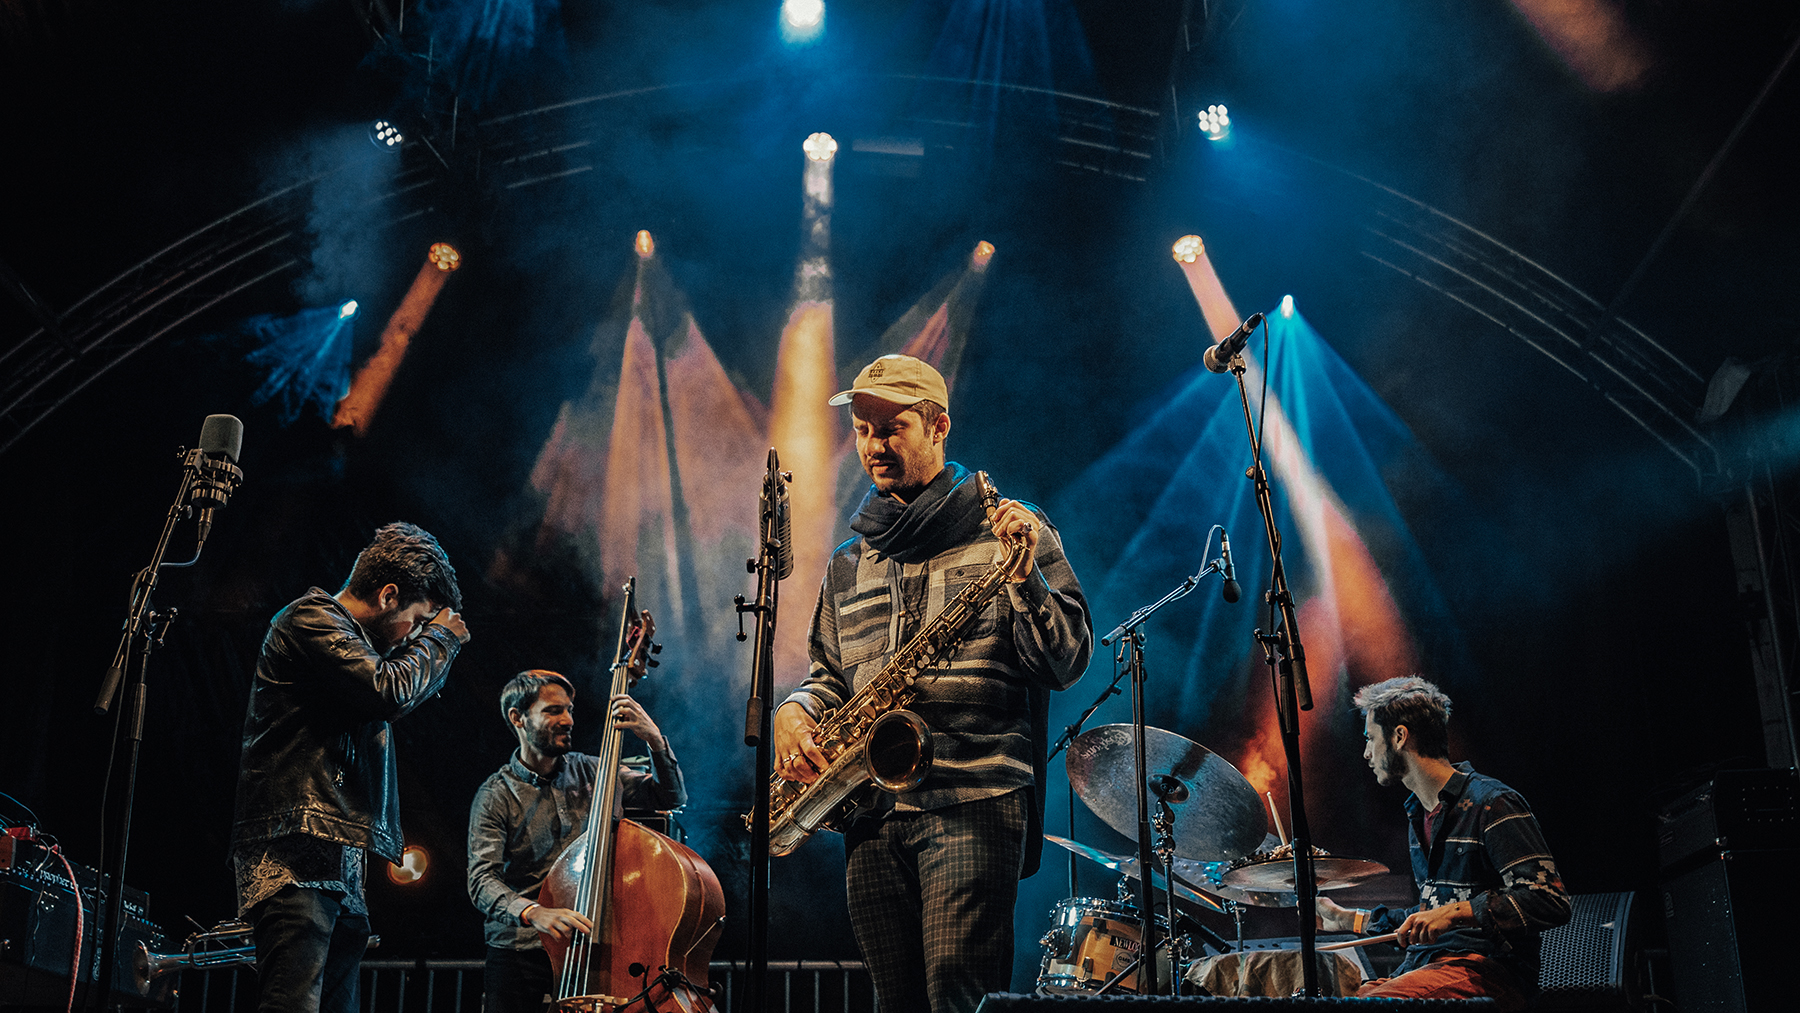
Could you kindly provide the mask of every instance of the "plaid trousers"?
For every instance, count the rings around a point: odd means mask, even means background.
[[[931,811],[891,813],[879,820],[860,820],[846,833],[848,910],[857,940],[873,979],[881,1009],[887,1013],[973,1013],[986,993],[1010,989],[1013,956],[1013,918],[1027,822],[1028,788],[996,797],[966,802]]]

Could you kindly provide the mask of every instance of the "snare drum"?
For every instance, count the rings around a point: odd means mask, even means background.
[[[1141,950],[1141,926],[1135,907],[1093,898],[1069,898],[1058,902],[1051,914],[1053,927],[1039,940],[1044,952],[1036,989],[1039,994],[1082,994],[1097,991],[1133,961]],[[1108,993],[1135,994],[1138,990],[1138,974],[1135,969]],[[1173,979],[1167,947],[1159,949],[1157,968],[1160,982]],[[1157,916],[1158,928],[1165,926],[1165,918]],[[1158,937],[1166,937],[1166,929]]]

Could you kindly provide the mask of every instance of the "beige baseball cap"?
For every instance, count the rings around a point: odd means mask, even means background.
[[[842,405],[850,403],[854,395],[865,394],[899,405],[911,405],[929,399],[948,410],[948,387],[941,374],[929,364],[915,357],[901,354],[889,354],[876,359],[859,372],[851,389],[835,394],[829,401],[829,405]]]

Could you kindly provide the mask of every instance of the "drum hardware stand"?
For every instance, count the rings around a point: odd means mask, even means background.
[[[1135,766],[1138,856],[1140,870],[1139,905],[1142,953],[1154,953],[1157,948],[1153,877],[1148,871],[1158,868],[1152,861],[1148,774],[1146,758],[1144,699],[1143,624],[1163,606],[1188,595],[1207,574],[1222,572],[1221,561],[1208,561],[1201,570],[1152,604],[1139,609],[1100,640],[1103,647],[1122,641],[1118,656],[1126,656],[1125,672],[1131,676],[1132,696],[1132,724]],[[1156,960],[1149,960],[1140,974],[1140,995],[1159,995]],[[1173,897],[1173,880],[1167,881]]]
[[[1174,939],[1178,915],[1175,903],[1176,898],[1173,865],[1175,846],[1173,834],[1174,816],[1169,803],[1170,797],[1182,802],[1188,794],[1186,787],[1172,778],[1160,775],[1154,789],[1157,796],[1156,813],[1152,821],[1157,834],[1157,841],[1153,849],[1165,878],[1165,901],[1171,940]],[[1181,992],[1181,969],[1178,950],[1171,947],[1171,969],[1170,996],[1180,997]]]
[[[776,448],[770,447],[759,507],[761,536],[758,557],[747,561],[747,570],[757,575],[756,599],[752,605],[741,594],[733,598],[739,621],[738,641],[744,641],[743,616],[748,613],[755,615],[755,640],[750,695],[746,704],[744,744],[756,750],[749,856],[751,879],[748,903],[748,952],[745,996],[740,1009],[760,1012],[766,1003],[769,896],[770,783],[773,775],[772,735],[774,646],[780,581],[788,575],[781,566],[784,547],[780,539],[791,536],[783,520],[787,506],[786,487],[793,474],[780,471]],[[791,569],[791,550],[786,553],[787,569]]]
[[[1263,466],[1262,440],[1248,401],[1245,359],[1238,353],[1228,363],[1237,383],[1253,459],[1245,475],[1252,481],[1257,504],[1263,519],[1272,561],[1271,584],[1267,596],[1273,633],[1253,632],[1271,674],[1287,768],[1291,823],[1293,831],[1296,906],[1305,996],[1320,996],[1315,950],[1316,886],[1310,830],[1305,810],[1299,736],[1299,711],[1312,710],[1313,703],[1293,597],[1287,581],[1281,553],[1282,539],[1276,524],[1267,474]],[[1266,399],[1268,371],[1266,362],[1263,378]]]
[[[1064,751],[1081,732],[1086,721],[1111,697],[1120,693],[1119,684],[1129,670],[1120,667],[1108,686],[1080,716],[1075,722],[1065,727],[1062,737],[1052,746],[1046,757],[1046,765]],[[1074,823],[1076,807],[1076,798],[1073,781],[1067,783],[1068,801],[1068,835],[1070,840],[1077,840]],[[1069,897],[1079,897],[1077,870],[1077,856],[1072,852],[1068,855],[1069,869]]]

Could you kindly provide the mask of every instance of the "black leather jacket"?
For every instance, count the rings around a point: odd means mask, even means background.
[[[275,616],[261,649],[246,718],[232,838],[233,849],[293,834],[304,834],[365,849],[392,862],[399,860],[403,845],[390,723],[439,691],[462,644],[448,628],[435,624],[385,658],[373,647],[356,621],[329,593],[315,587]]]

